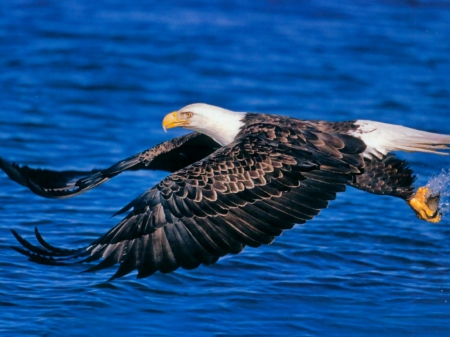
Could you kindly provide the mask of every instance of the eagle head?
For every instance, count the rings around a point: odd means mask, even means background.
[[[245,123],[245,113],[240,112],[236,112],[218,107],[202,103],[194,103],[186,106],[176,111],[174,111],[166,115],[162,122],[162,126],[165,131],[170,128],[181,127],[203,133],[212,138],[222,145],[227,145],[233,141]]]

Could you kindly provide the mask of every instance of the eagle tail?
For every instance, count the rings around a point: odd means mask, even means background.
[[[450,144],[450,135],[446,135],[427,132],[408,128],[404,127],[401,127],[399,135],[401,136],[396,143],[397,150],[409,152],[421,152],[437,154],[442,155],[449,155],[441,150],[448,151],[450,148],[447,144]]]
[[[356,121],[359,127],[352,135],[361,139],[366,143],[367,147],[365,154],[375,155],[380,158],[388,153],[393,151],[420,152],[444,155],[449,155],[446,151],[450,151],[450,135],[446,135],[428,132],[397,125],[370,121]]]

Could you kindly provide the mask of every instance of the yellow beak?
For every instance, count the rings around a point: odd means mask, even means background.
[[[162,122],[162,126],[165,132],[167,132],[167,129],[173,128],[181,126],[185,126],[189,124],[189,120],[180,120],[178,117],[178,111],[175,111],[170,113],[165,116]]]

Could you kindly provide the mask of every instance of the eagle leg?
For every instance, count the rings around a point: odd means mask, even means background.
[[[424,220],[428,222],[437,223],[441,220],[441,214],[438,207],[440,196],[439,194],[433,196],[431,190],[427,187],[420,187],[417,191],[407,202],[414,211],[419,219]]]

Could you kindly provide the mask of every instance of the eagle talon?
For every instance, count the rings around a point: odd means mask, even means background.
[[[428,222],[437,223],[441,220],[442,215],[440,214],[438,206],[440,197],[440,194],[432,196],[429,188],[425,187],[419,187],[415,195],[407,202],[414,211],[419,219],[424,220]]]

